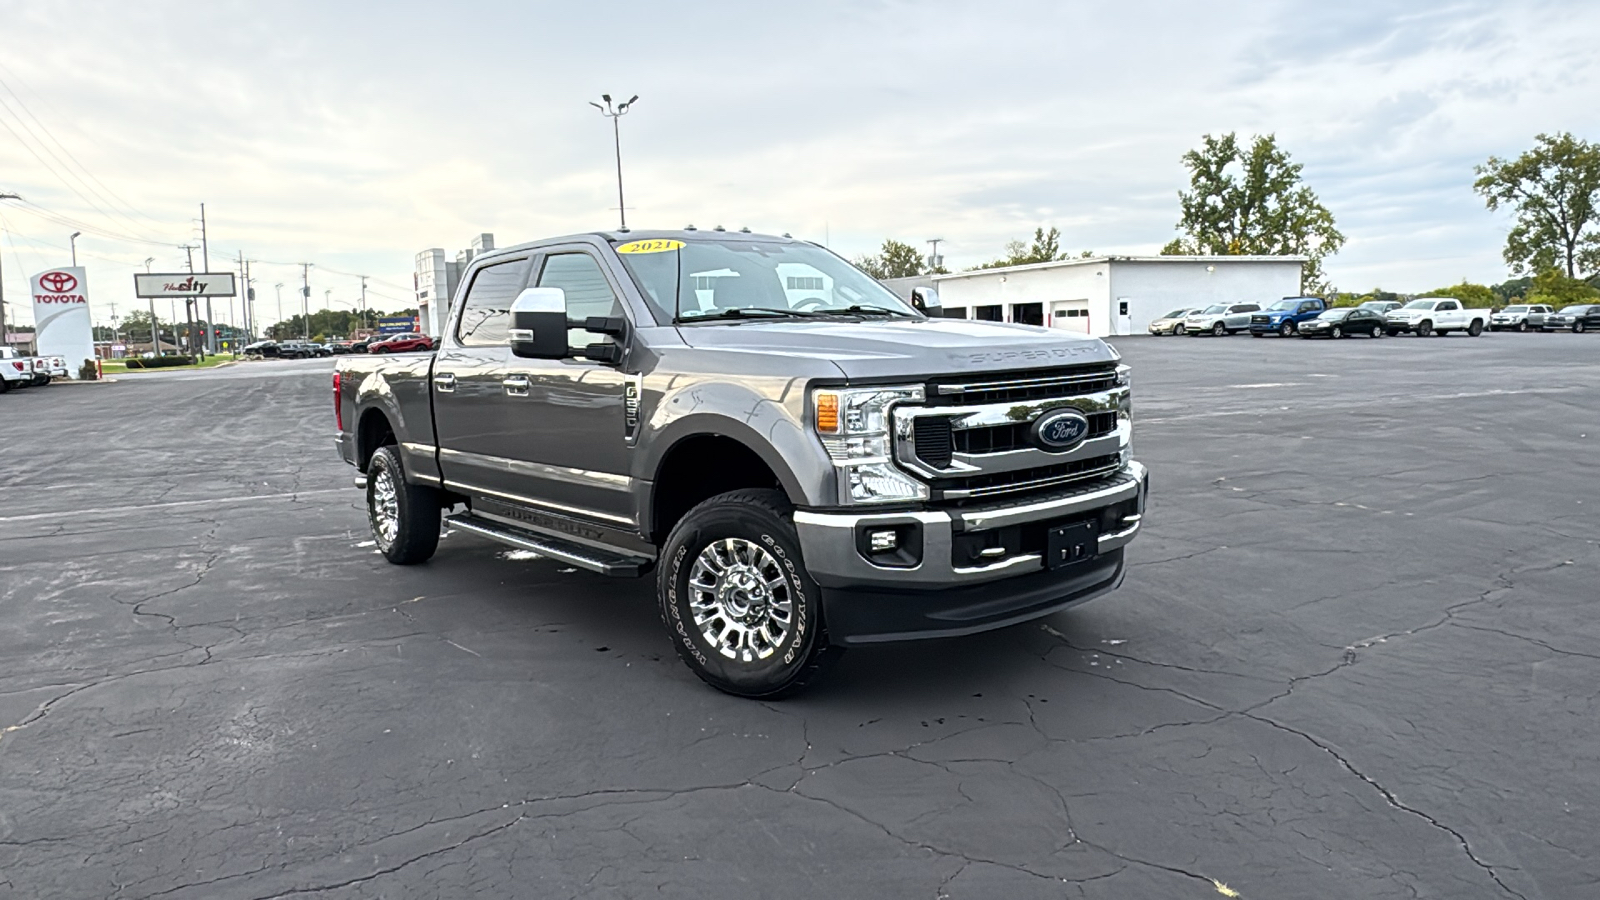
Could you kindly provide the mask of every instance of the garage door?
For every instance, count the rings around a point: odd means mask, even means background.
[[[1058,301],[1052,304],[1051,327],[1086,334],[1090,333],[1088,300]]]

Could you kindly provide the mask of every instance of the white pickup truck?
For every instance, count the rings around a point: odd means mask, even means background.
[[[22,355],[12,347],[0,345],[0,394],[15,388],[27,387],[38,383],[38,376],[35,370],[36,358]],[[44,379],[48,382],[48,374]]]
[[[1443,336],[1452,331],[1463,331],[1474,337],[1479,336],[1489,324],[1491,313],[1490,309],[1466,309],[1461,301],[1453,298],[1428,297],[1414,300],[1386,314],[1386,333],[1391,337],[1407,331],[1421,336],[1436,335]]]

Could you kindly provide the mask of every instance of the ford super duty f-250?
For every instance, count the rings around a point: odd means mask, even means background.
[[[451,526],[610,576],[656,575],[662,619],[682,659],[705,682],[739,696],[770,697],[797,690],[848,644],[972,633],[1042,616],[1117,588],[1124,576],[1124,548],[1139,532],[1147,494],[1147,470],[1131,458],[1130,377],[1114,348],[1097,339],[1038,327],[939,318],[936,294],[920,288],[911,305],[819,245],[784,237],[688,231],[578,234],[486,253],[470,263],[433,355],[340,358],[333,377],[341,456],[359,469],[376,546],[394,564],[420,563],[435,553],[444,514]]]

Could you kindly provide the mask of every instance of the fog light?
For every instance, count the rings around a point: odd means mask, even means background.
[[[869,532],[869,547],[872,553],[888,552],[895,549],[898,544],[898,535],[896,530],[890,529],[886,530],[877,530]]]

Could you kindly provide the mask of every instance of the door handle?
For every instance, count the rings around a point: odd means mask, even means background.
[[[457,379],[453,373],[444,372],[442,373],[436,373],[433,379],[435,388],[439,392],[453,392],[455,388]]]
[[[502,381],[505,393],[511,396],[528,396],[530,392],[530,379],[525,376],[509,376]]]

